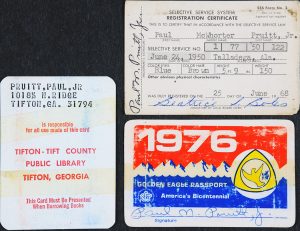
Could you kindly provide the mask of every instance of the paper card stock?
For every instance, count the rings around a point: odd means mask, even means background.
[[[294,126],[290,121],[282,120],[233,120],[227,121],[205,120],[132,120],[125,125],[125,221],[129,226],[138,227],[148,226],[153,227],[196,227],[200,226],[223,227],[288,227],[293,225],[295,221],[295,195]]]
[[[107,228],[113,225],[115,221],[115,85],[109,77],[6,77],[1,83],[1,223],[8,230],[25,229],[62,229]]]

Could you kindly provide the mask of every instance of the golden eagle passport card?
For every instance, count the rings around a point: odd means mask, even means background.
[[[133,120],[126,124],[125,133],[125,219],[128,226],[175,227],[185,226],[240,227],[288,227],[293,225],[295,221],[295,204],[294,127],[292,122],[285,120],[154,120]]]

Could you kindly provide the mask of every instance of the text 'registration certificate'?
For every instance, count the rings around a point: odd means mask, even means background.
[[[1,83],[1,223],[7,229],[43,229],[106,228],[112,226],[115,220],[115,84],[109,77],[6,77]]]
[[[242,2],[212,1],[127,1],[125,12],[125,108],[126,114],[273,114],[294,114],[299,110],[299,10],[297,1],[246,1]]]

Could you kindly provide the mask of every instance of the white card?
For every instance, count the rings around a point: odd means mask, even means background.
[[[6,77],[1,83],[1,223],[7,230],[38,229],[72,229],[95,228],[109,228],[115,223],[115,129],[116,125],[115,116],[115,84],[109,77],[23,77]]]
[[[295,173],[294,126],[292,122],[284,120],[142,120],[132,120],[125,125],[125,198],[125,220],[128,226],[136,227],[259,227],[291,227],[295,222]]]
[[[125,110],[126,114],[223,114],[244,114],[259,115],[296,114],[299,108],[299,14],[298,1],[127,1],[125,7]]]

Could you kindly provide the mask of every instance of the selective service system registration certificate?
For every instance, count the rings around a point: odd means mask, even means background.
[[[73,229],[108,228],[114,224],[115,218],[115,84],[109,77],[8,77],[1,81],[1,223],[7,230],[42,229]]]
[[[297,113],[299,106],[299,8],[297,1],[248,1],[242,2],[210,1],[127,1],[125,11],[125,114],[275,114],[292,114]]]

